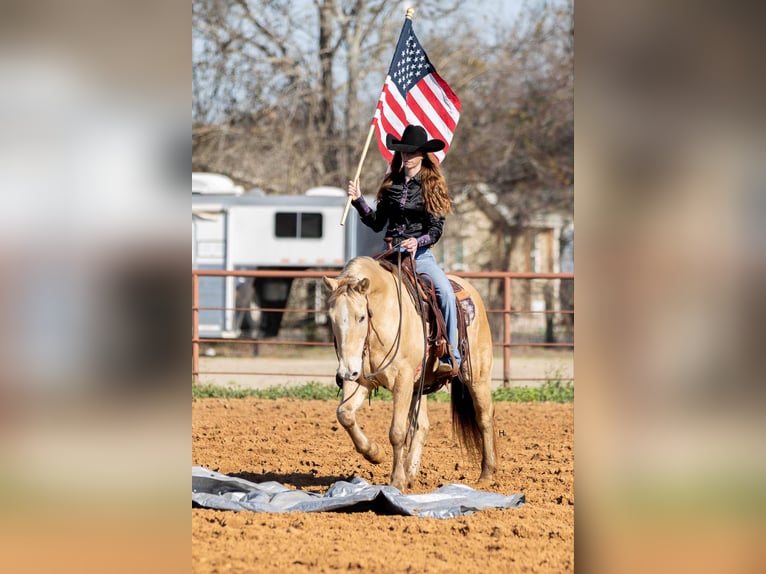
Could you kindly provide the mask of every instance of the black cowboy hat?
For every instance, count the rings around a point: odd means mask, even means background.
[[[391,134],[387,134],[386,139],[386,147],[391,150],[402,152],[434,152],[442,150],[445,146],[445,142],[441,140],[437,139],[428,140],[427,133],[423,127],[415,125],[408,125],[403,132],[401,140],[395,139]]]

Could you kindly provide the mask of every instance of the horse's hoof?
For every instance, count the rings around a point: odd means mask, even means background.
[[[376,444],[372,444],[369,452],[364,454],[364,457],[370,462],[374,464],[379,464],[383,462],[384,458],[384,453],[382,449]]]
[[[485,486],[494,483],[494,473],[482,472],[478,480],[478,483]]]

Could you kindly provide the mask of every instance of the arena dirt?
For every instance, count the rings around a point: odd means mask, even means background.
[[[202,573],[244,572],[305,573],[349,571],[484,574],[491,572],[561,572],[574,570],[574,475],[573,406],[547,403],[496,403],[499,468],[494,484],[478,486],[479,464],[464,457],[452,438],[448,403],[428,403],[431,428],[425,448],[418,484],[409,492],[429,492],[446,483],[461,483],[502,494],[525,493],[526,505],[517,509],[480,511],[470,516],[442,520],[360,513],[303,513],[273,514],[192,509],[192,571]],[[358,411],[364,432],[388,450],[385,462],[375,467],[355,452],[349,437],[335,419],[335,402],[323,401],[235,399],[195,399],[192,405],[192,464],[256,482],[270,480],[312,492],[324,492],[335,481],[359,476],[374,484],[388,484],[391,450],[387,439],[392,403],[375,400]]]

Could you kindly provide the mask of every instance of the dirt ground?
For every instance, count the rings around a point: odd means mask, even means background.
[[[452,438],[448,403],[428,403],[431,428],[424,451],[420,480],[411,493],[429,492],[446,483],[460,483],[504,494],[525,493],[526,505],[518,509],[485,510],[466,517],[439,519],[377,515],[373,513],[303,513],[273,514],[192,509],[192,571],[202,573],[245,572],[304,573],[348,571],[482,574],[498,572],[561,572],[574,570],[574,475],[573,404],[496,402],[499,467],[494,484],[478,486],[479,464],[464,458]],[[359,410],[359,420],[366,434],[387,449],[387,459],[379,466],[372,465],[355,452],[351,440],[335,418],[336,403],[328,401],[233,399],[196,399],[192,405],[192,464],[256,482],[274,479],[291,487],[322,493],[337,480],[359,476],[374,484],[388,484],[391,450],[387,440],[392,404],[376,400]]]

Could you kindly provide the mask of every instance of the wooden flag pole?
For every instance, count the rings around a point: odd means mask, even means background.
[[[357,169],[356,174],[353,181],[359,186],[359,180],[363,164],[367,154],[374,132],[375,126],[372,124],[369,131]],[[350,195],[348,195],[340,223],[341,227],[344,225],[351,205],[352,199]]]
[[[353,180],[358,186],[362,168],[374,133],[375,127],[373,123],[370,127],[368,134],[357,169],[356,174]],[[339,225],[344,226],[351,204],[352,200],[350,196],[348,196],[345,204],[343,213]],[[410,7],[406,11],[405,18],[412,20],[414,13],[414,8]]]

